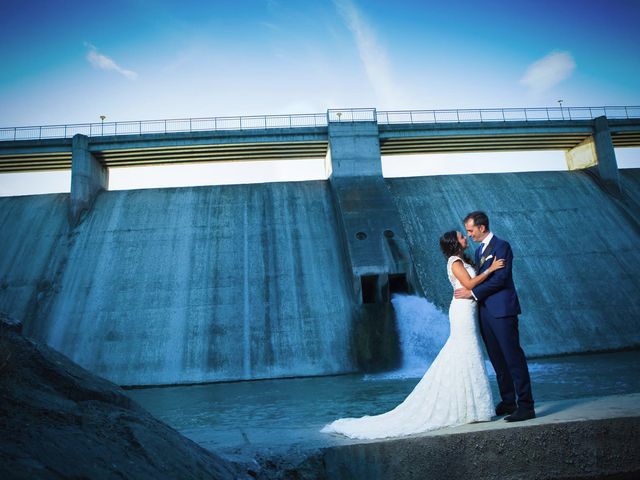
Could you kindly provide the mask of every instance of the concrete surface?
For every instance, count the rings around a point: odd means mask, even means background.
[[[85,367],[121,385],[181,383],[335,373],[355,371],[352,350],[351,286],[347,284],[332,202],[326,181],[201,188],[163,189],[100,193],[90,214],[71,232],[61,223],[60,212],[51,207],[61,196],[6,198],[0,200],[2,247],[16,254],[12,261],[3,256],[1,307],[20,319],[19,313],[28,311],[24,329]],[[20,302],[11,299],[14,291],[20,293]],[[30,277],[27,285],[22,281],[26,271]],[[38,210],[45,204],[50,214]],[[39,240],[38,232],[47,234]]]
[[[640,477],[640,446],[637,439],[640,434],[640,394],[541,403],[537,408],[538,418],[526,422],[511,424],[499,419],[490,422],[467,425],[405,438],[332,447],[325,450],[323,457],[327,478],[336,479],[470,479],[572,479],[605,478],[630,479]]]
[[[66,204],[69,194],[0,198],[0,308],[25,321],[26,331],[58,349],[86,368],[123,385],[163,384],[327,374],[354,371],[359,363],[353,347],[365,326],[355,310],[353,275],[341,236],[343,231],[329,182],[312,182],[100,192],[83,222],[71,229],[67,222]],[[470,209],[485,209],[491,218],[493,232],[511,242],[514,252],[514,277],[523,308],[520,326],[523,346],[529,357],[640,346],[640,253],[636,246],[640,233],[640,169],[621,171],[622,195],[608,196],[587,171],[443,176],[384,180],[403,228],[419,286],[429,300],[446,310],[451,293],[437,239],[444,231],[462,228],[461,220]],[[398,259],[385,240],[377,239],[392,265]],[[377,332],[386,337],[388,322]],[[385,219],[371,210],[371,218]]]
[[[598,172],[600,179],[607,188],[614,194],[619,194],[621,190],[619,171],[615,155],[611,133],[606,116],[602,116],[594,119],[594,134],[593,136],[598,167]]]
[[[70,224],[73,226],[77,224],[85,213],[90,210],[99,192],[108,189],[108,169],[98,161],[89,150],[89,139],[86,135],[76,134],[72,140],[72,166],[69,211],[68,216]]]

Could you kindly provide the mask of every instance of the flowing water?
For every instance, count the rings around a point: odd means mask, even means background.
[[[157,417],[204,447],[222,452],[257,451],[281,452],[339,443],[345,440],[318,433],[323,425],[339,417],[381,413],[395,407],[412,390],[446,340],[448,333],[448,322],[445,315],[424,299],[404,296],[393,300],[398,317],[399,334],[403,352],[403,366],[398,371],[375,375],[348,375],[225,383],[130,390],[129,395]],[[640,351],[621,352],[534,359],[529,362],[535,398],[537,402],[640,392],[640,376],[636,367],[640,361]],[[487,364],[495,399],[498,395],[494,372]]]

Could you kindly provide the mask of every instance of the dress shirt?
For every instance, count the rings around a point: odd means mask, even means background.
[[[481,256],[491,240],[492,240],[493,236],[494,236],[492,232],[489,232],[487,236],[482,240],[481,245],[480,256]]]
[[[487,236],[483,239],[479,248],[480,248],[480,257],[481,257],[484,251],[493,237],[494,236],[492,232],[489,232]],[[471,294],[473,298],[477,301],[477,299],[475,295],[471,289]]]

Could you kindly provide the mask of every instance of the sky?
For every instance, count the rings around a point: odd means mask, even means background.
[[[380,110],[517,107],[557,107],[560,99],[567,106],[640,105],[640,0],[431,1],[387,0],[181,0],[23,1],[0,0],[0,127],[98,122],[103,114],[107,122],[152,119],[325,112],[328,108],[374,107]],[[29,182],[24,175],[0,176],[0,192]],[[113,188],[119,188],[118,178],[161,175],[131,170],[111,174]],[[622,163],[640,166],[637,153],[622,153]],[[322,174],[324,168],[306,166],[310,179]],[[289,165],[272,165],[274,171],[284,171],[298,179]],[[564,161],[554,153],[547,163],[562,167]],[[508,165],[522,157],[495,155]],[[421,175],[436,171],[430,167],[424,161]],[[472,170],[479,155],[466,158]],[[403,161],[414,166],[420,163],[413,158]]]

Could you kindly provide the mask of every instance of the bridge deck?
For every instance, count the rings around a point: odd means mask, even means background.
[[[97,136],[89,137],[89,149],[98,160],[108,167],[173,164],[177,163],[322,158],[326,156],[329,143],[327,126],[218,131],[158,133],[149,134]],[[496,121],[433,123],[378,123],[381,155],[393,155],[493,151],[568,150],[575,147],[593,134],[593,120],[544,120],[540,121]],[[0,141],[0,173],[71,169],[72,143],[70,138],[57,139]],[[640,147],[640,118],[634,119],[608,119],[613,147]]]

